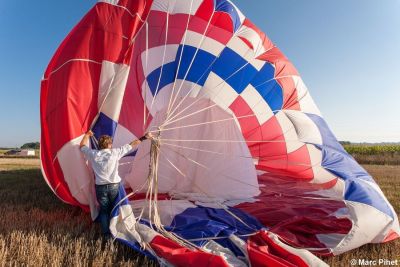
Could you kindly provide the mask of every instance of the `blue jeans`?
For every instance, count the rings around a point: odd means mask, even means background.
[[[100,207],[99,219],[101,226],[102,233],[105,235],[110,235],[109,225],[110,225],[110,214],[115,204],[115,201],[118,195],[119,191],[119,183],[113,183],[115,184],[95,185],[96,193],[96,197]]]

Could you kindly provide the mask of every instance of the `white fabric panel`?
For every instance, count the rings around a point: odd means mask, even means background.
[[[173,98],[171,100],[171,95],[173,88],[174,84],[172,83],[167,85],[159,90],[153,104],[152,105],[153,98],[152,94],[147,84],[147,81],[144,82],[142,86],[142,91],[143,99],[146,95],[146,105],[153,117],[159,111],[167,107],[170,101],[173,101],[177,94],[179,93],[178,97],[174,103],[174,108],[180,103],[182,98],[187,96],[188,97],[196,97],[199,93],[202,88],[201,86],[190,81],[176,80]],[[146,94],[143,92],[146,91]]]
[[[98,0],[98,2],[103,2],[108,3],[114,5],[118,5],[119,1],[120,0]]]
[[[304,249],[297,249],[289,246],[281,242],[278,237],[274,234],[270,232],[268,232],[268,236],[277,244],[281,247],[293,254],[299,256],[302,260],[306,262],[308,266],[313,267],[330,267],[327,264],[317,257],[310,252]]]
[[[228,266],[237,267],[246,267],[249,265],[237,257],[236,257],[232,251],[220,245],[211,239],[209,242],[208,242],[202,247],[205,251],[218,256],[222,257],[228,265]]]
[[[96,198],[94,188],[94,178],[92,173],[87,165],[83,154],[80,150],[79,145],[83,137],[83,135],[65,144],[57,154],[57,157],[65,180],[73,197],[83,205],[89,205],[91,211],[92,219],[96,219],[98,212],[96,205]]]
[[[215,56],[219,56],[219,55],[225,47],[225,45],[220,43],[216,40],[208,37],[196,32],[187,30],[189,31],[186,32],[186,37],[184,45],[186,46],[186,45],[201,49]],[[184,40],[185,39],[182,39],[182,45]],[[178,59],[180,55],[179,53],[178,57]]]
[[[180,214],[189,208],[196,208],[196,206],[187,200],[158,200],[158,207],[160,214],[161,223],[166,226],[170,226],[173,220],[176,215]],[[148,219],[149,217],[148,210],[149,212],[149,205],[148,200],[136,200],[130,202],[133,212],[138,217],[144,207],[143,214],[143,218]]]
[[[239,16],[239,18],[242,25],[245,19],[245,16],[244,15],[237,7],[232,1],[228,0],[228,2],[230,2],[235,9]]]
[[[254,54],[249,46],[243,42],[240,38],[235,36],[231,38],[227,45],[227,47],[228,47],[234,51],[239,55],[245,59],[247,61],[255,68],[259,71],[265,65],[265,61],[260,60],[256,59]]]
[[[113,141],[113,147],[120,147],[124,145],[129,143],[138,138],[127,129],[120,124],[118,124],[116,130]],[[134,160],[130,157],[124,157],[119,160],[119,167],[118,171],[121,178],[124,183],[124,178],[131,170],[132,165]],[[132,151],[133,151],[137,148],[135,147],[134,147]]]
[[[332,233],[328,234],[318,234],[316,235],[319,241],[324,244],[328,248],[333,248],[337,246],[343,239],[346,235],[347,234],[337,234]]]
[[[151,10],[155,10],[164,12],[168,12],[170,14],[176,14],[180,13],[185,14],[189,14],[194,15],[197,11],[203,1],[204,0],[171,0],[167,1],[163,0],[153,0],[153,4],[152,5]]]
[[[306,143],[309,143],[322,145],[323,141],[322,142],[322,137],[318,127],[304,112],[295,110],[284,110],[285,113],[295,127],[299,140]]]
[[[146,77],[152,72],[163,65],[173,62],[176,58],[179,45],[175,44],[168,44],[164,46],[164,45],[156,47],[150,48],[147,51],[147,68],[146,65],[146,51],[141,54],[141,58],[143,67],[144,75]],[[164,56],[164,49],[165,51],[165,59]],[[164,62],[163,60],[164,57]]]
[[[109,227],[111,232],[114,237],[119,238],[130,241],[141,243],[142,239],[139,234],[136,230],[136,220],[135,216],[132,212],[130,205],[123,205],[119,207],[119,215],[111,218]]]
[[[294,126],[290,120],[288,118],[284,112],[280,111],[275,116],[279,123],[282,129],[286,143],[287,153],[290,153],[295,151],[305,144],[299,141],[298,142],[298,137]]]
[[[314,175],[314,180],[313,178],[312,183],[318,183],[316,184],[326,183],[333,180],[337,178],[336,176],[321,166],[322,162],[322,154],[321,150],[320,150],[313,145],[307,144],[307,148],[309,152],[310,158],[311,163]]]
[[[263,40],[261,39],[259,34],[251,28],[248,27],[244,25],[242,25],[237,34],[238,36],[243,38],[250,42],[252,44],[254,53],[254,57],[258,57],[266,51],[263,44]]]
[[[238,129],[231,115],[216,106],[208,110],[164,126],[164,130],[161,134],[161,139],[166,140],[161,143],[159,171],[160,176],[158,188],[160,192],[173,192],[202,193],[211,198],[230,199],[239,199],[250,198],[259,194],[257,175],[250,153],[241,133]],[[147,180],[149,158],[146,154],[149,150],[150,142],[144,142],[139,148],[132,171],[126,178],[133,189],[138,188]],[[214,103],[209,100],[203,99],[198,101],[181,115],[184,116],[213,105]],[[156,127],[164,121],[165,110],[156,114],[150,127]],[[186,100],[179,110],[183,109],[197,100],[191,98]],[[218,122],[192,127],[180,128],[184,126],[207,122],[218,121]],[[218,140],[222,142],[187,142],[183,140]],[[172,147],[164,143],[193,148],[192,149]],[[213,154],[199,151],[199,149],[217,152],[222,154]],[[224,140],[236,140],[240,142],[223,142]],[[179,127],[179,129],[169,130],[166,129]],[[172,138],[177,141],[167,141]]]
[[[129,66],[121,64],[117,64],[103,60],[102,65],[99,88],[98,105],[100,112],[102,112],[114,121],[118,121],[121,107],[128,77],[130,68]]]
[[[257,118],[261,126],[263,124],[271,118],[274,114],[270,107],[255,88],[250,84],[247,87],[240,95],[246,102],[253,111]]]
[[[382,228],[382,226],[386,226],[392,223],[392,218],[371,206],[362,203],[350,201],[345,201],[346,205],[349,210],[353,224],[352,228],[350,231],[337,247],[332,250],[333,254],[336,255],[343,253],[367,243],[371,243],[376,238],[384,235]]]
[[[315,114],[321,116],[320,110],[319,110],[311,96],[308,90],[301,77],[297,76],[292,76],[294,83],[297,90],[298,98],[300,100],[299,103],[301,109],[304,113],[308,113]]]
[[[238,97],[238,93],[228,84],[224,80],[214,73],[210,72],[206,82],[200,94],[202,96],[205,98],[209,98],[223,109],[226,110],[234,101]]]

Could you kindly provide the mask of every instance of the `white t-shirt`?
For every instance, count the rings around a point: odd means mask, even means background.
[[[82,146],[81,150],[91,164],[95,174],[95,184],[98,185],[117,183],[121,181],[118,171],[119,159],[130,152],[132,149],[132,145],[127,144],[119,148],[107,149],[97,150],[91,149],[86,146]]]

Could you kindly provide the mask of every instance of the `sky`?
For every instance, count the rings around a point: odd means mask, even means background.
[[[358,142],[400,142],[400,0],[337,0],[333,1],[317,0],[232,0],[242,12],[264,31],[294,64],[302,77],[322,114],[339,140]],[[0,0],[0,91],[1,95],[0,116],[0,147],[9,147],[20,146],[27,142],[40,141],[39,101],[40,91],[40,80],[47,65],[58,46],[72,28],[96,2],[95,0],[70,0],[12,1]]]

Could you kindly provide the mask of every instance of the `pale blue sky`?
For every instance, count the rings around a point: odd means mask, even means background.
[[[288,57],[298,69],[316,102],[333,131],[340,140],[375,142],[392,141],[400,142],[400,0],[337,0],[333,1],[313,0],[232,0],[248,17],[269,36],[272,40]],[[72,0],[12,1],[0,0],[0,81],[1,105],[0,120],[1,124],[0,139],[0,146],[19,146],[25,142],[38,141],[40,136],[39,107],[40,79],[49,61],[59,44],[72,28],[96,1],[92,0]]]

